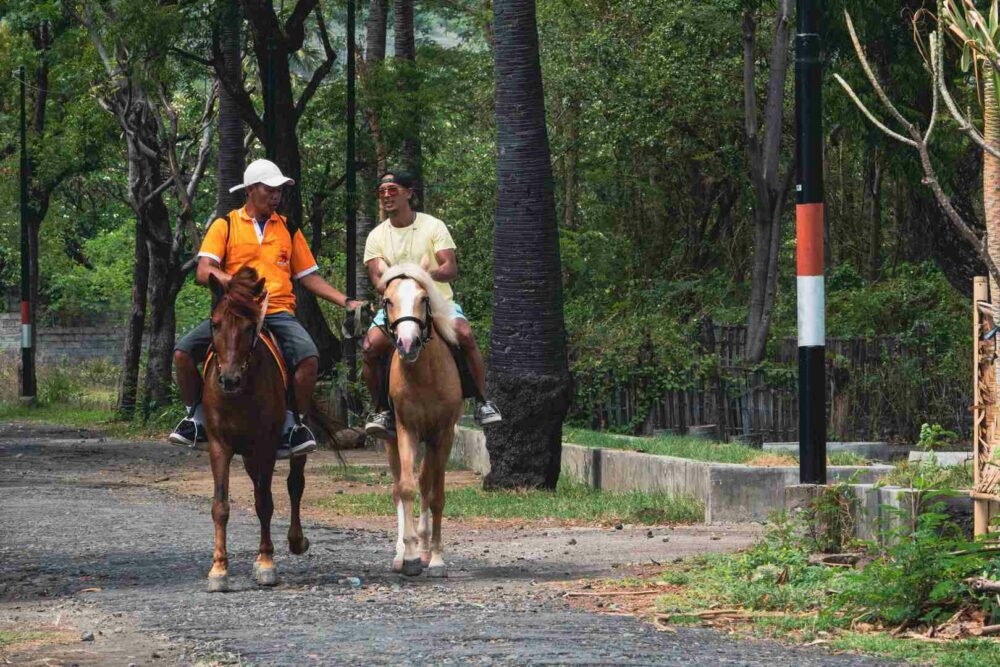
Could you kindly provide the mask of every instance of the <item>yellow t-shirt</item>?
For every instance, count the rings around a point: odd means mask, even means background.
[[[198,256],[211,258],[219,262],[222,270],[231,275],[244,266],[249,266],[255,269],[260,277],[265,278],[265,289],[269,292],[268,314],[284,311],[294,314],[296,302],[291,279],[299,279],[318,270],[318,266],[301,231],[297,230],[293,239],[288,230],[284,217],[274,213],[265,224],[263,232],[243,207],[229,213],[228,220],[221,218],[215,220],[209,228],[203,240]]]
[[[372,230],[367,237],[363,261],[367,265],[372,259],[381,258],[390,266],[405,263],[419,264],[423,256],[429,256],[431,269],[435,269],[439,266],[435,253],[444,250],[457,248],[445,224],[435,217],[422,213],[417,213],[413,223],[405,228],[394,227],[388,218]],[[435,282],[445,300],[453,300],[453,291],[448,283]]]

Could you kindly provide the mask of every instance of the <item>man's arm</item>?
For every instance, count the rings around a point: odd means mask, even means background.
[[[361,303],[356,300],[348,300],[347,296],[335,288],[322,278],[317,271],[300,278],[300,283],[307,289],[318,297],[324,299],[341,307],[349,308],[353,308]]]
[[[380,257],[376,257],[369,260],[366,264],[371,284],[378,289],[381,278],[383,274],[388,268],[384,260]],[[383,290],[379,290],[380,295]]]
[[[435,258],[438,264],[437,268],[428,272],[435,281],[445,283],[449,283],[457,279],[458,271],[456,254],[454,249],[444,249],[435,253]]]
[[[221,269],[219,262],[210,257],[202,256],[199,260],[196,270],[196,282],[203,285],[207,285],[209,280],[209,275],[215,275],[217,279],[223,286],[227,286],[232,277]]]

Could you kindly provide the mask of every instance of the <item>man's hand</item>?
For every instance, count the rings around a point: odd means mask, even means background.
[[[353,310],[359,307],[364,306],[366,302],[359,300],[349,299],[344,306],[346,310]]]

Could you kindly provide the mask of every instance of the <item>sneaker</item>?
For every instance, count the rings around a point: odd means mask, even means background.
[[[366,434],[379,439],[392,439],[396,438],[395,420],[394,412],[390,410],[372,415],[365,425],[365,430]]]
[[[168,437],[168,441],[176,445],[193,448],[197,447],[199,443],[207,443],[207,438],[203,427],[197,424],[193,419],[187,417],[182,419]]]
[[[287,449],[288,453],[288,457],[300,456],[315,451],[317,448],[315,437],[309,427],[302,423],[298,423],[289,432],[287,443],[280,447],[278,453],[281,459],[282,449]]]
[[[502,416],[495,404],[491,401],[487,401],[477,405],[474,417],[477,424],[481,426],[496,423],[502,421]]]

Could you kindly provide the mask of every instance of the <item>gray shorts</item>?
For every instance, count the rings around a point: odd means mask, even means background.
[[[319,356],[318,350],[307,331],[293,315],[287,312],[280,312],[265,316],[265,324],[274,333],[286,362],[290,369],[294,369],[306,358]],[[210,322],[207,318],[175,344],[175,349],[188,353],[193,357],[196,363],[201,363],[207,355],[208,348],[212,341]]]

